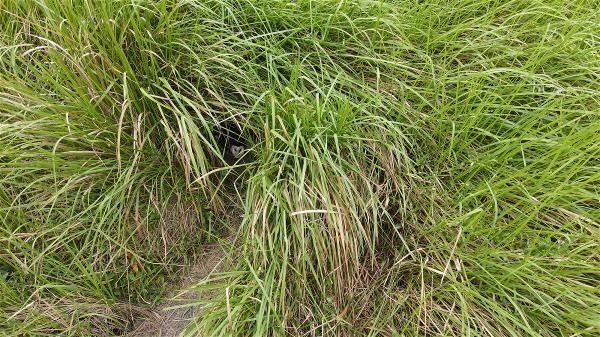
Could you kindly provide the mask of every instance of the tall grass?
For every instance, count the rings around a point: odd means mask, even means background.
[[[243,6],[234,10],[223,4],[224,26],[234,19],[233,36],[240,25],[247,40],[262,41],[267,67],[260,79],[266,88],[249,112],[260,129],[255,149],[258,160],[251,170],[245,202],[247,216],[240,229],[248,241],[240,254],[246,256],[228,282],[206,283],[199,287],[224,287],[222,304],[202,313],[189,334],[212,335],[489,335],[498,336],[594,334],[598,327],[598,225],[598,120],[597,115],[598,61],[593,8],[574,4],[567,17],[549,5],[515,2],[491,5],[482,2],[396,5],[362,2],[358,5],[330,2]],[[302,36],[297,43],[286,43],[297,35]],[[249,34],[246,27],[259,26]]]
[[[203,117],[202,112],[177,108],[182,103],[172,88],[178,75],[162,67],[176,64],[178,58],[156,48],[171,39],[177,28],[165,22],[173,6],[145,8],[126,2],[9,2],[0,5],[2,27],[0,55],[0,197],[2,232],[0,264],[7,273],[0,281],[4,292],[0,303],[1,329],[10,335],[26,335],[63,333],[76,336],[94,332],[109,335],[123,329],[131,318],[132,302],[156,302],[165,285],[164,272],[173,269],[170,264],[186,257],[190,247],[200,242],[212,182],[195,179],[207,172],[208,159],[202,156],[200,132],[188,132],[202,127],[201,123],[192,123],[192,114]],[[159,36],[155,39],[147,34],[149,29]]]
[[[9,1],[0,5],[0,204],[2,224],[0,287],[7,295],[0,300],[1,328],[12,334],[116,335],[125,330],[140,301],[158,302],[165,275],[201,241],[212,212],[223,212],[222,200],[235,186],[244,192],[239,204],[245,211],[228,271],[201,282],[197,289],[219,288],[184,334],[192,336],[356,336],[591,336],[600,332],[600,162],[600,122],[598,118],[600,75],[598,3],[594,1],[430,1],[426,3],[385,1],[334,1],[192,0],[147,2],[143,1]],[[224,160],[218,133],[227,128],[238,131],[249,149],[243,160],[231,166]],[[225,178],[244,170],[237,180]]]

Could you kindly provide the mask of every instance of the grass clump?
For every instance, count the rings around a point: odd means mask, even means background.
[[[170,264],[184,260],[191,248],[203,240],[203,225],[208,223],[207,200],[210,186],[198,184],[206,194],[194,191],[192,176],[201,174],[203,159],[195,154],[191,161],[186,142],[198,141],[192,137],[183,138],[177,123],[185,123],[185,116],[169,113],[170,106],[154,98],[154,90],[163,90],[157,84],[153,90],[146,87],[161,77],[174,76],[168,71],[160,70],[157,61],[166,62],[167,56],[158,54],[146,32],[149,27],[162,29],[150,20],[164,18],[158,8],[140,8],[126,2],[97,3],[87,2],[9,2],[0,5],[0,89],[0,216],[2,234],[0,264],[4,273],[0,280],[3,295],[0,301],[0,329],[10,335],[64,334],[69,335],[97,334],[110,335],[124,330],[140,302],[155,303],[165,286],[165,274],[177,269]]]
[[[592,336],[600,332],[599,188],[600,122],[598,117],[600,73],[598,4],[594,1],[558,2],[431,1],[426,3],[383,1],[212,1],[8,2],[0,5],[0,171],[2,235],[0,287],[8,293],[0,302],[1,327],[13,334],[120,334],[131,325],[128,318],[141,301],[157,302],[165,275],[206,237],[202,233],[233,187],[243,190],[243,214],[228,271],[201,282],[196,288],[219,290],[184,333],[191,336],[355,336]],[[247,155],[237,164],[227,163],[220,139],[225,129],[234,130],[247,147]],[[237,180],[227,178],[243,171]]]

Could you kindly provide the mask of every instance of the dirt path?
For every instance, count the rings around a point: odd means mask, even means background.
[[[178,337],[196,313],[196,307],[190,306],[173,309],[173,307],[185,305],[195,300],[206,299],[214,295],[215,291],[196,291],[188,289],[213,274],[224,271],[225,262],[227,255],[225,250],[230,247],[235,237],[236,230],[239,226],[243,215],[243,211],[240,206],[242,203],[239,191],[232,188],[225,203],[225,221],[231,226],[225,231],[223,239],[218,243],[203,246],[204,250],[201,256],[196,258],[188,273],[179,283],[167,291],[165,302],[152,309],[149,314],[128,333],[127,337]],[[230,181],[231,186],[235,184]]]
[[[219,244],[214,245],[207,245],[204,254],[198,259],[198,263],[191,267],[187,275],[182,279],[181,283],[168,292],[165,303],[155,307],[147,317],[132,331],[126,335],[130,337],[175,337],[179,335],[187,325],[190,319],[194,317],[195,313],[195,307],[188,307],[173,309],[167,309],[175,306],[187,304],[191,301],[201,299],[211,295],[209,292],[199,292],[188,289],[214,272],[221,272],[225,261],[225,255],[223,246]]]

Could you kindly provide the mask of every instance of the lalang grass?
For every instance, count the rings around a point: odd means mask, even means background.
[[[600,1],[434,0],[429,1],[259,0],[3,0],[0,7],[0,336],[126,336],[162,302],[190,264],[203,264],[201,250],[207,245],[223,247],[223,269],[195,281],[195,291],[206,294],[189,304],[196,308],[182,336],[596,336],[600,335]],[[244,147],[241,155],[231,156],[229,143]]]

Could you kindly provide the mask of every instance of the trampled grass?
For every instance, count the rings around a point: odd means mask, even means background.
[[[600,6],[597,1],[487,1],[475,0],[391,1],[275,0],[83,1],[7,1],[0,3],[0,331],[8,336],[124,336],[148,305],[161,301],[165,286],[203,243],[213,239],[227,198],[237,189],[244,214],[226,271],[201,282],[197,290],[216,289],[216,295],[203,302],[185,336],[593,336],[600,333]],[[226,129],[244,141],[248,153],[237,164],[225,160],[221,135]]]

